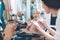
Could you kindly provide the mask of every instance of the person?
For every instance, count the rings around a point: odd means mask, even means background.
[[[2,34],[3,34],[3,40],[10,40],[12,36],[13,35],[17,32],[15,31],[17,27],[18,24],[14,21],[13,20],[8,22],[4,31]]]
[[[25,22],[25,18],[23,13],[21,12],[23,11],[18,11],[17,16],[18,21],[17,19],[17,21],[22,23],[23,25]]]
[[[52,36],[47,33],[41,28],[40,27],[38,23],[36,22],[32,22],[36,27],[37,25],[36,29],[37,28],[43,36],[46,36],[44,37],[48,40],[60,40],[60,33],[59,35],[60,31],[60,4],[59,6],[60,0],[42,0],[43,4],[42,6],[45,6],[43,8],[45,9],[46,13],[48,13],[48,9],[47,11],[48,7],[50,11],[49,12],[53,13],[56,17],[57,15],[56,26],[56,31],[55,31],[49,27],[48,26],[46,23],[42,22],[41,22],[43,26],[44,24],[44,27],[54,36]],[[46,8],[47,8],[47,9],[46,10]]]
[[[27,28],[26,28],[29,32],[30,34],[30,32],[34,34],[34,33],[40,35],[41,35],[37,29],[36,28],[31,22],[31,21],[35,22],[34,21],[38,22],[38,23],[44,31],[45,29],[40,23],[38,20],[43,21],[40,17],[41,16],[40,11],[39,11],[35,9],[33,12],[33,17],[35,17],[31,20],[30,18],[27,22]],[[32,40],[39,40],[41,38],[32,38]]]
[[[45,9],[47,9],[47,12],[49,13],[44,12],[44,19],[48,26],[55,30],[56,32],[56,22],[57,16],[56,16],[52,13],[51,13],[49,8],[45,8],[46,7],[48,7],[43,5]]]
[[[4,21],[3,14],[4,9],[5,11],[5,6],[3,2],[3,0],[0,0],[0,22],[2,25],[1,26],[4,31],[6,25]],[[0,40],[2,40],[2,34],[0,32]]]
[[[2,28],[5,29],[5,25],[6,27],[3,16],[3,11],[5,10],[5,6],[3,2],[3,0],[0,0],[0,19],[2,22]]]
[[[31,13],[31,19],[33,19],[33,10],[35,9],[33,0],[31,3],[31,9],[30,7]]]
[[[56,16],[52,13],[51,13],[49,8],[45,8],[48,6],[43,5],[43,9],[44,8],[48,10],[47,14],[45,11],[44,14],[44,19],[48,26],[52,28],[52,29],[56,31],[56,22],[57,16]],[[48,31],[47,29],[47,33],[50,33]]]
[[[18,0],[12,0],[14,1],[10,0],[10,4],[12,11],[10,15],[16,15],[15,16],[15,21],[17,17],[18,20],[16,21],[19,21],[23,23],[25,23],[25,17],[23,13],[22,12],[22,6],[21,8],[22,4],[21,6],[22,1]],[[14,16],[12,17],[14,20]]]

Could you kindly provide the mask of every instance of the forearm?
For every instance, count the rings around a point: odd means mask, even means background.
[[[25,28],[28,29],[30,27],[28,26]]]
[[[42,25],[54,36],[56,32],[56,31],[49,27],[45,22],[41,22]]]
[[[33,25],[31,24],[32,25],[27,25],[26,29],[29,30],[29,28]]]
[[[45,32],[40,26],[37,22],[32,22],[36,27],[37,29],[40,33],[42,35],[47,39],[50,40],[54,40],[54,37]]]
[[[56,31],[46,25],[47,30],[54,36],[56,32]]]
[[[37,28],[42,35],[47,39],[50,40],[54,40],[54,37],[45,32],[44,30],[39,27],[41,26],[38,27],[37,25]]]

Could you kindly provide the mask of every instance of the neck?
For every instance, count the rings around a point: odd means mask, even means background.
[[[39,17],[33,19],[37,21],[37,20],[41,18]]]
[[[53,13],[51,14],[57,16],[58,10],[51,9],[51,11],[49,12]]]

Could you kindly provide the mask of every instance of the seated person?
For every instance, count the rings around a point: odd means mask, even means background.
[[[17,21],[22,23],[23,25],[25,22],[25,18],[22,12],[23,11],[18,11],[17,16]]]
[[[31,21],[34,22],[34,21],[37,22],[38,22],[38,23],[43,30],[45,30],[45,28],[41,25],[40,21],[44,21],[40,18],[41,14],[40,13],[37,9],[33,11],[33,15],[34,19],[32,21],[30,18],[27,22],[27,28],[26,29],[22,29],[22,31],[29,33],[30,33],[34,34],[32,33],[41,35],[39,31],[35,26],[35,25],[32,24]],[[32,38],[32,40],[39,40],[39,38]]]
[[[16,31],[15,30],[17,26],[17,23],[13,21],[9,22],[7,23],[9,24],[7,24],[5,29],[3,33],[2,33],[4,37],[3,36],[3,40],[10,40],[11,36],[14,34],[15,34]]]

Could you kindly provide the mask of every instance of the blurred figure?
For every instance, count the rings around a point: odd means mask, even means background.
[[[17,16],[17,21],[22,23],[23,25],[25,22],[25,18],[22,12],[23,11],[18,11]]]
[[[35,9],[33,0],[31,3],[31,7],[30,5],[31,9],[30,7],[31,13],[31,19],[33,19],[33,10]]]
[[[3,40],[10,40],[12,36],[13,35],[17,32],[15,31],[17,27],[17,23],[13,21],[9,21],[11,22],[7,22],[9,23],[7,24],[5,29],[3,33]]]
[[[30,22],[35,22],[33,21],[37,22],[38,22],[38,23],[43,30],[45,30],[45,28],[40,24],[41,23],[39,22],[44,20],[41,20],[40,16],[41,16],[40,12],[38,10],[34,10],[33,13],[33,18],[34,16],[33,20],[29,19],[27,22],[27,28],[26,28],[29,32],[35,34],[33,33],[41,35],[39,31],[36,27],[37,26],[35,26]],[[39,40],[39,38],[32,38],[32,40]]]
[[[5,6],[3,2],[3,0],[0,0],[0,19],[2,22],[2,28],[5,29],[5,25],[6,27],[3,16],[3,11],[5,10]]]
[[[0,0],[0,22],[2,26],[1,26],[4,31],[6,25],[4,21],[3,14],[4,9],[5,11],[5,6],[3,2],[3,0]],[[2,40],[2,35],[0,31],[0,40]]]

